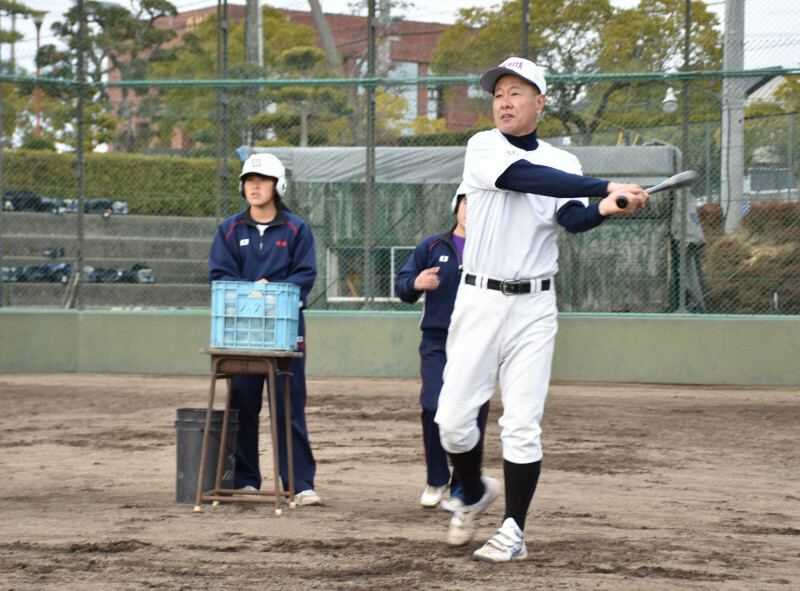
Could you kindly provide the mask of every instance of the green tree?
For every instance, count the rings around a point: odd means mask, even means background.
[[[281,53],[294,48],[314,48],[314,31],[312,27],[296,25],[288,21],[278,9],[264,5],[262,9],[262,26],[264,37],[263,67],[245,60],[245,23],[230,24],[228,36],[228,69],[226,78],[233,80],[275,79],[281,69]],[[198,92],[196,88],[185,87],[166,89],[161,129],[177,127],[188,135],[201,152],[211,153],[216,140],[216,121],[222,114],[218,112],[215,92]],[[150,69],[148,76],[153,79],[200,80],[216,79],[217,75],[217,15],[209,14],[193,31],[184,35],[180,46],[176,48],[175,59],[155,65]],[[251,119],[266,109],[265,93],[263,89],[244,86],[226,89],[229,126],[228,148],[232,149],[246,142],[255,141]]]
[[[342,127],[335,125],[338,118],[352,114],[346,94],[334,88],[313,86],[288,86],[281,88],[266,89],[263,97],[272,108],[269,112],[263,111],[250,120],[260,129],[263,138],[265,133],[277,134],[283,138],[282,143],[302,146],[330,144],[332,140],[336,143],[352,143],[352,137],[341,137]],[[284,50],[279,57],[275,73],[282,78],[322,79],[331,76],[326,64],[326,53],[313,45]],[[262,141],[258,145],[269,145],[275,141]],[[278,125],[282,120],[285,125]]]
[[[682,47],[685,1],[681,0],[642,0],[636,8],[616,9],[606,0],[543,0],[536,4],[530,23],[528,57],[538,64],[550,75],[583,74],[620,72],[620,79],[612,82],[567,82],[549,85],[546,115],[542,121],[542,135],[561,134],[574,136],[578,143],[590,144],[593,133],[608,130],[620,131],[645,122],[652,125],[663,115],[659,108],[666,86],[659,82],[634,82],[624,78],[624,73],[674,71],[682,66]],[[520,55],[522,42],[519,34],[522,11],[520,0],[509,0],[493,9],[474,8],[462,10],[456,23],[442,37],[430,64],[438,75],[476,74],[499,63],[511,55]],[[721,63],[722,47],[716,18],[700,0],[692,1],[693,12],[691,70],[718,69]],[[488,111],[489,100],[480,99],[471,106],[478,112]]]
[[[781,165],[787,166],[791,163],[793,168],[792,173],[796,177],[800,176],[800,164],[798,156],[800,152],[800,117],[797,113],[800,106],[800,77],[785,77],[785,79],[775,91],[772,99],[755,101],[745,107],[745,166],[751,166],[755,152],[765,150],[776,157]],[[789,158],[790,152],[795,157]]]
[[[244,86],[226,88],[229,127],[228,148],[232,149],[242,145],[312,145],[348,141],[349,126],[340,123],[350,112],[345,94],[335,88],[288,85],[258,87]],[[325,66],[325,53],[315,46],[315,31],[312,27],[293,24],[285,18],[280,10],[265,5],[262,9],[263,51],[263,67],[245,60],[245,23],[231,24],[228,37],[228,80],[256,80],[319,79],[332,76]],[[196,88],[187,87],[166,90],[162,122],[164,126],[180,128],[202,152],[210,153],[216,140],[217,102],[214,92],[198,92]],[[212,13],[191,32],[185,35],[173,61],[161,63],[152,68],[149,75],[154,78],[181,79],[212,79],[216,77],[217,19]]]
[[[775,99],[782,107],[787,112],[796,113],[800,108],[800,76],[788,76],[784,80],[776,90],[774,95]]]
[[[616,10],[614,15],[602,29],[603,43],[597,56],[596,67],[601,72],[672,72],[684,69],[685,0],[641,0],[636,8]],[[592,85],[586,88],[588,102],[596,107],[589,116],[576,116],[574,94],[569,97],[556,116],[571,133],[592,133],[603,130],[622,131],[632,128],[674,124],[676,116],[664,114],[660,108],[667,86],[662,82],[626,80],[622,78],[608,83]],[[716,15],[709,11],[705,3],[696,0],[691,3],[691,25],[689,62],[686,68],[690,71],[719,70],[722,66],[722,39]],[[700,122],[710,119],[719,120],[721,81],[696,79],[690,82],[691,121]],[[680,89],[678,82],[670,84]]]
[[[9,60],[6,67],[1,68],[11,73],[17,73],[17,65],[11,58],[14,54],[14,45],[23,39],[23,35],[16,30],[15,23],[17,17],[32,17],[36,11],[23,3],[12,0],[0,0],[0,16],[7,16],[11,18],[12,28],[8,30],[0,27],[0,44],[10,46]]]
[[[31,117],[33,88],[25,85],[2,83],[2,143],[4,147],[8,147],[14,139],[29,122]],[[22,3],[11,0],[0,0],[0,17],[8,17],[1,20],[4,26],[9,20],[12,24],[11,29],[0,28],[0,45],[3,49],[3,60],[0,64],[0,72],[13,74],[18,73],[18,65],[10,58],[14,53],[14,44],[22,39],[23,35],[17,31],[14,25],[16,17],[30,17],[35,11]]]
[[[2,82],[2,127],[0,131],[3,149],[11,147],[15,136],[20,128],[24,126],[28,119],[29,115],[27,112],[32,101],[20,87],[20,85]]]
[[[99,83],[108,77],[112,80],[142,80],[150,63],[168,60],[171,52],[165,45],[175,37],[174,31],[157,27],[156,20],[160,17],[177,14],[176,8],[166,0],[139,0],[133,4],[133,12],[119,5],[93,0],[84,3],[84,13],[86,24],[86,39],[84,47],[86,81]],[[136,148],[136,135],[133,129],[134,118],[139,115],[146,115],[153,110],[152,103],[158,99],[147,90],[109,89],[100,85],[92,85],[88,95],[89,143],[94,145],[113,140],[117,150],[132,151]],[[78,25],[78,7],[73,5],[64,15],[64,20],[52,24],[52,31],[67,45],[64,51],[51,46],[41,48],[38,58],[41,65],[49,68],[53,76],[75,80],[77,75]],[[69,98],[60,114],[63,124],[74,118],[73,100],[75,89],[61,91],[62,98]],[[63,125],[62,140],[69,141],[72,134],[68,126]],[[121,122],[122,130],[114,131]],[[117,108],[112,110],[112,102]]]

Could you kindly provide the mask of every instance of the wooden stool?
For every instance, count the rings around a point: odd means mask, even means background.
[[[203,440],[196,500],[194,512],[202,512],[202,501],[223,502],[275,503],[275,515],[281,514],[281,497],[287,497],[289,507],[294,507],[294,477],[291,423],[290,387],[291,359],[303,357],[301,351],[241,350],[214,348],[204,348],[199,352],[211,355],[211,381]],[[241,374],[254,375],[268,375],[268,398],[273,455],[274,490],[247,491],[246,496],[236,489],[222,489],[221,485],[232,391],[232,376]],[[213,490],[203,492],[203,486],[216,384],[218,378],[227,378],[227,389],[215,483]],[[289,491],[282,491],[279,472],[279,464],[275,382],[278,375],[284,376],[284,398]]]

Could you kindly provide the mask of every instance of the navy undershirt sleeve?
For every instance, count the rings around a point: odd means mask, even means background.
[[[525,160],[519,160],[510,165],[498,178],[495,184],[497,188],[507,190],[556,197],[582,197],[597,196],[604,197],[607,193],[608,181],[592,177],[568,173],[548,166],[534,164]]]
[[[585,206],[579,201],[569,201],[557,210],[557,222],[570,233],[578,233],[593,229],[601,224],[607,218],[599,212],[599,203],[595,203]]]
[[[572,174],[550,167],[531,163],[525,160],[519,160],[508,167],[495,183],[496,187],[501,189],[564,198],[575,197],[606,196],[608,181],[592,177]],[[567,202],[557,210],[557,222],[569,232],[574,233],[586,231],[598,226],[606,219],[599,211],[598,202],[587,206],[578,200]],[[503,134],[513,146],[527,151],[534,151],[539,147],[535,129],[532,133],[522,136],[514,136]]]

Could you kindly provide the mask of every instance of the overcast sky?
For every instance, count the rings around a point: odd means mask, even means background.
[[[779,66],[788,67],[800,67],[800,0],[745,0],[745,68],[755,68]],[[501,4],[498,0],[415,0],[415,6],[402,11],[409,20],[449,23],[454,22],[459,9],[476,6],[491,7]],[[31,19],[17,19],[16,29],[24,36],[23,42],[17,44],[15,50],[15,60],[30,72],[34,72],[33,59],[36,49],[36,29]],[[50,32],[50,23],[59,19],[65,8],[73,4],[76,0],[21,0],[24,4],[47,12],[41,31],[41,45],[58,41]],[[349,14],[353,12],[354,0],[319,0],[325,12]],[[180,12],[218,5],[215,0],[170,0]],[[308,0],[261,0],[262,4],[268,4],[275,7],[299,10],[309,10]],[[705,0],[707,5],[722,18],[724,17],[724,0]],[[638,4],[636,0],[611,0],[614,5],[627,7]],[[105,0],[131,8],[131,0]],[[2,59],[9,59],[9,48],[5,44],[2,48]],[[229,0],[229,5],[234,4],[244,5],[246,0]],[[3,28],[10,28],[10,22],[3,22]]]

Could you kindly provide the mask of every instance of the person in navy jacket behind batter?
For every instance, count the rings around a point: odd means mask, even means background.
[[[244,163],[240,177],[240,190],[248,205],[247,209],[223,221],[219,226],[211,247],[209,259],[209,281],[279,282],[296,284],[300,287],[301,305],[298,321],[298,349],[304,357],[292,359],[290,376],[294,478],[295,502],[300,505],[318,505],[322,502],[314,487],[316,465],[308,438],[305,415],[306,392],[305,375],[305,329],[302,311],[317,274],[313,234],[305,221],[290,211],[282,201],[287,185],[284,165],[272,154],[257,154],[249,157]],[[236,375],[233,379],[231,408],[238,410],[238,428],[234,483],[236,488],[245,491],[259,490],[261,483],[258,452],[259,420],[266,375]],[[285,426],[284,421],[278,421],[279,469],[285,490],[289,490]],[[276,380],[277,416],[283,416],[283,380]]]
[[[450,231],[429,236],[416,247],[412,255],[398,274],[395,285],[395,292],[400,299],[408,303],[414,303],[425,293],[423,313],[420,323],[422,337],[419,349],[421,382],[420,403],[422,410],[421,416],[427,473],[427,483],[420,501],[423,507],[430,508],[438,506],[448,489],[455,494],[449,502],[458,502],[459,486],[456,473],[451,480],[447,454],[441,444],[439,430],[434,420],[443,381],[442,377],[446,360],[445,345],[456,294],[461,278],[461,260],[465,239],[466,199],[461,185],[453,199],[453,212],[456,216],[456,223]],[[481,433],[485,433],[489,405],[488,401],[482,408],[478,418],[478,423]]]

